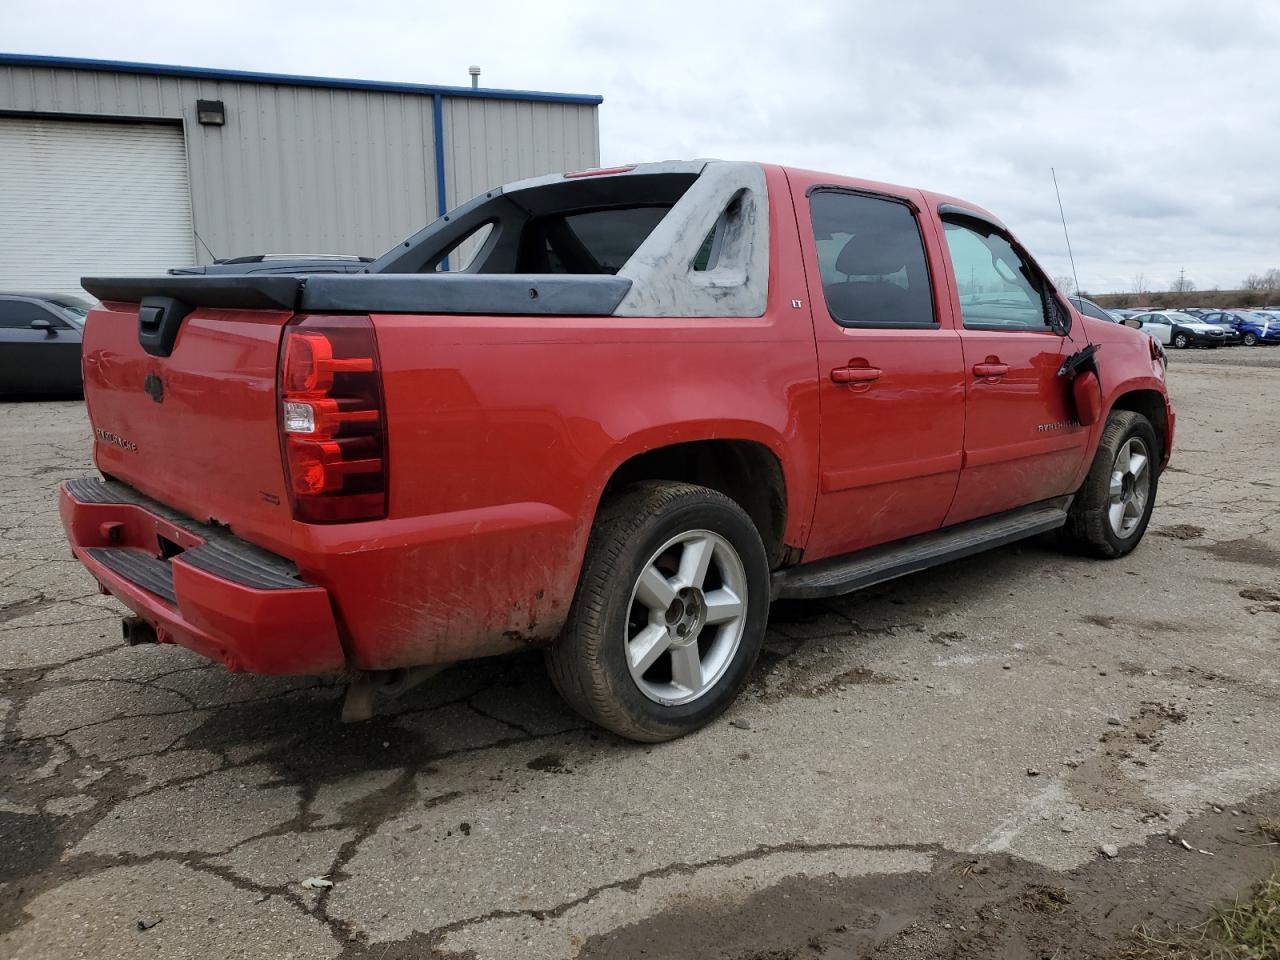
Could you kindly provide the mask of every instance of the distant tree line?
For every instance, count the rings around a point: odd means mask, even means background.
[[[1238,290],[1197,290],[1195,283],[1181,271],[1176,279],[1171,282],[1167,291],[1155,291],[1144,273],[1137,273],[1131,282],[1129,291],[1093,295],[1087,292],[1082,294],[1103,306],[1120,308],[1147,306],[1160,309],[1183,307],[1227,308],[1232,307],[1257,307],[1280,304],[1280,269],[1273,268],[1261,273],[1251,273],[1243,280]]]

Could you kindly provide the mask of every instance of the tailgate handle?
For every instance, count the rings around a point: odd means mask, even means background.
[[[194,309],[189,305],[172,297],[151,296],[142,298],[138,312],[139,343],[149,355],[163,357],[170,356],[182,319]]]

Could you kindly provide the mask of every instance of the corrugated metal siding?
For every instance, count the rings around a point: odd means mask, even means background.
[[[444,98],[444,125],[446,146],[446,194],[451,207],[496,186],[519,179],[554,172],[583,169],[599,164],[598,114],[596,107],[567,104],[476,100],[464,98]]]
[[[0,111],[181,120],[185,130],[198,260],[262,252],[379,254],[437,216],[431,96],[381,92],[8,65],[0,67]],[[595,106],[445,97],[446,195],[451,206],[493,185],[543,173],[595,165],[599,159],[599,133]],[[196,99],[223,100],[228,120],[223,127],[199,125],[194,114]]]
[[[598,112],[594,107],[578,105],[444,98],[444,140],[447,148],[445,177],[447,205],[453,207],[493,187],[532,176],[587,168],[599,164]],[[451,269],[463,268],[484,240],[482,235],[464,241],[450,258]]]

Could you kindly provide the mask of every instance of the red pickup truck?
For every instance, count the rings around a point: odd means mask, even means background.
[[[555,685],[583,715],[627,737],[655,742],[692,731],[722,712],[744,686],[763,640],[771,599],[834,596],[1048,530],[1096,557],[1123,556],[1143,538],[1175,431],[1161,347],[1140,332],[1080,316],[996,217],[968,203],[923,191],[769,165],[698,160],[547,176],[495,189],[457,208],[354,275],[86,278],[84,286],[101,299],[84,332],[84,385],[100,479],[63,483],[60,510],[74,552],[100,584],[137,615],[125,621],[127,638],[179,643],[238,670],[278,674],[352,673],[360,691],[451,661],[543,646]]]

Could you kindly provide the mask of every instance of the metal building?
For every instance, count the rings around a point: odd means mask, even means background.
[[[339,79],[0,53],[0,290],[77,293],[82,275],[141,274],[222,258],[264,253],[377,255],[453,206],[494,185],[544,173],[588,167],[599,164],[598,96]]]

